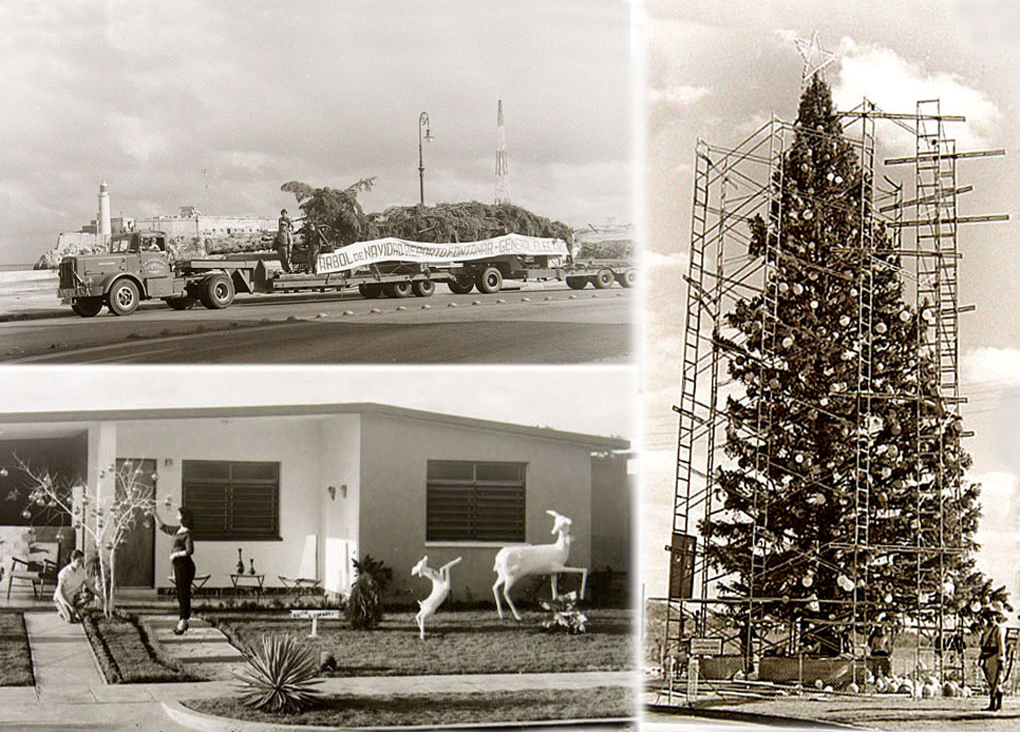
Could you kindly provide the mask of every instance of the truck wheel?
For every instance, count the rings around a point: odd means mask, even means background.
[[[435,291],[435,283],[430,280],[417,280],[412,283],[412,290],[414,295],[418,297],[431,297]]]
[[[412,286],[410,282],[398,282],[394,283],[388,283],[383,286],[383,292],[387,297],[399,299],[409,297],[412,293]]]
[[[568,276],[566,279],[566,283],[571,289],[578,290],[584,289],[588,283],[588,277]]]
[[[139,291],[137,285],[131,279],[120,279],[114,283],[107,295],[107,303],[111,312],[118,316],[124,316],[129,315],[135,311],[139,303]]]
[[[452,293],[461,295],[469,293],[474,285],[474,279],[469,275],[449,280],[447,284]]]
[[[179,311],[183,311],[191,309],[196,304],[197,298],[195,295],[188,291],[179,296],[165,299],[166,304],[172,309]]]
[[[71,307],[73,312],[81,317],[94,317],[100,312],[103,306],[103,300],[99,297],[91,297],[89,298],[79,298],[73,301]]]
[[[501,288],[503,279],[502,275],[499,269],[495,267],[488,267],[480,273],[476,281],[476,287],[480,293],[489,294],[499,292]]]
[[[374,299],[379,297],[383,291],[383,285],[376,283],[369,283],[365,284],[359,284],[358,287],[359,293],[366,299]]]
[[[235,293],[231,278],[224,273],[215,273],[200,281],[199,298],[204,306],[209,309],[224,309],[232,303]]]
[[[612,286],[614,279],[612,271],[607,269],[603,269],[598,271],[596,275],[592,279],[593,285],[598,289],[606,289]]]
[[[636,270],[630,269],[624,272],[616,278],[620,285],[624,288],[632,288],[636,283],[637,274]]]

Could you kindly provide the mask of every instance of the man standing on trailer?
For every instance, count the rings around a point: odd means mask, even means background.
[[[289,217],[286,209],[282,209],[278,222],[278,230],[276,240],[276,250],[278,253],[281,265],[284,272],[289,273],[293,226],[292,221]]]

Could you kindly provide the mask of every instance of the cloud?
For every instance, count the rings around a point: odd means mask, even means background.
[[[956,73],[926,70],[923,65],[909,61],[890,49],[876,44],[860,43],[849,37],[843,37],[838,50],[839,77],[833,88],[833,97],[839,109],[853,109],[866,97],[886,112],[914,112],[916,100],[940,98],[942,113],[966,115],[967,123],[950,123],[947,132],[957,140],[960,149],[972,149],[986,146],[993,137],[1002,115],[998,107],[985,92],[970,85],[964,77]]]
[[[969,352],[964,359],[963,381],[973,384],[981,384],[1005,387],[1013,387],[1020,386],[1020,348],[980,347]]]
[[[675,107],[682,107],[694,104],[712,93],[712,89],[700,86],[681,85],[663,89],[654,88],[649,91],[649,98],[652,103]]]

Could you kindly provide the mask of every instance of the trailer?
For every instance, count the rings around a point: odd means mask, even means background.
[[[174,310],[187,310],[199,303],[212,310],[230,307],[237,293],[349,292],[356,290],[365,298],[431,297],[437,284],[445,284],[453,293],[464,294],[474,289],[481,293],[498,293],[506,279],[532,281],[559,280],[576,289],[590,282],[602,289],[616,281],[625,288],[634,285],[634,268],[625,262],[561,264],[563,257],[548,246],[531,245],[537,253],[512,253],[513,248],[527,249],[516,234],[491,240],[463,244],[433,245],[397,240],[366,241],[310,257],[305,272],[283,272],[272,266],[277,258],[243,254],[175,260],[163,231],[143,230],[113,236],[109,253],[65,257],[60,264],[58,296],[80,317],[95,317],[105,305],[115,316],[131,315],[142,301],[162,298]]]

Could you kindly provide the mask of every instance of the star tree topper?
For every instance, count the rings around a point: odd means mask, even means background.
[[[835,60],[837,54],[821,48],[817,30],[813,32],[810,40],[799,38],[795,40],[795,44],[804,62],[802,74],[802,87],[806,85],[814,75],[818,73]]]

